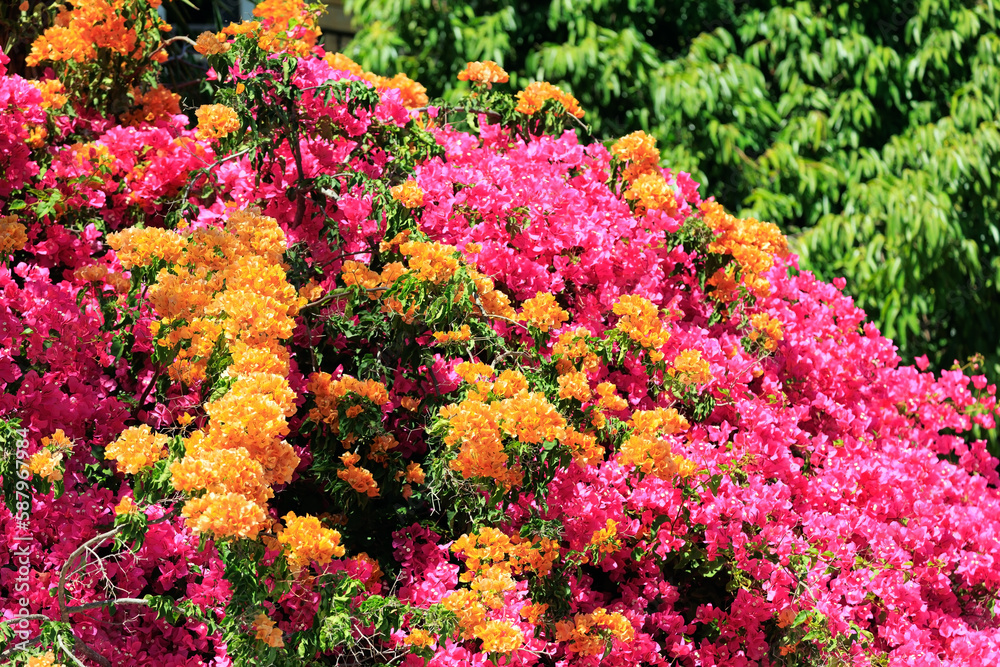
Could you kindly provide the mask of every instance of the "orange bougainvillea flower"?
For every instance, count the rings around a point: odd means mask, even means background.
[[[475,636],[482,640],[482,651],[489,653],[497,652],[502,653],[510,653],[519,649],[524,644],[524,636],[522,632],[509,622],[495,620],[491,620],[473,630]]]
[[[29,82],[42,93],[42,98],[41,106],[43,109],[58,108],[64,106],[68,100],[65,88],[62,82],[57,79],[48,79],[44,80],[34,80]]]
[[[18,223],[18,215],[12,215],[5,217],[0,217],[0,257],[15,251],[21,250],[27,242],[26,229],[25,225]]]
[[[677,377],[683,384],[698,385],[705,385],[711,378],[710,365],[702,356],[699,350],[688,349],[680,352],[672,363],[672,367],[668,371],[669,375]]]
[[[392,198],[400,203],[409,210],[423,205],[423,192],[415,180],[411,179],[399,185],[392,187],[390,191]]]
[[[63,472],[60,468],[63,457],[63,452],[54,452],[47,449],[43,449],[31,456],[28,463],[28,469],[34,475],[38,475],[50,483],[61,480],[63,476]]]
[[[618,639],[627,643],[632,641],[634,637],[634,629],[626,617],[618,612],[609,612],[603,608],[599,608],[588,614],[576,614],[572,620],[555,622],[555,633],[557,641],[567,643],[570,651],[584,656],[597,655],[605,651],[606,647],[606,640],[602,635],[594,630],[605,630]]]
[[[143,425],[126,429],[117,440],[109,444],[105,450],[105,459],[116,459],[119,470],[133,475],[142,469],[153,465],[166,454],[165,447],[169,439],[166,435],[154,433],[148,425]]]
[[[612,382],[603,382],[597,385],[598,396],[600,396],[599,405],[610,410],[622,410],[628,407],[628,402],[617,395],[617,388]]]
[[[261,530],[265,528],[267,523],[267,513],[261,506],[237,493],[208,493],[202,496],[187,501],[180,512],[187,519],[186,524],[194,533],[210,533],[219,538],[232,537],[243,537],[254,540]]]
[[[269,646],[279,648],[284,646],[281,630],[275,627],[275,622],[264,613],[258,613],[255,618],[252,627],[255,632],[255,638],[262,641]]]
[[[615,328],[625,333],[634,341],[643,347],[650,350],[650,357],[654,362],[663,359],[663,353],[657,350],[669,340],[669,334],[663,328],[657,307],[647,299],[638,295],[624,295],[613,305],[613,312],[620,318]]]
[[[463,325],[459,330],[444,332],[434,332],[433,335],[436,342],[443,344],[468,341],[471,337],[471,328],[467,325]]]
[[[531,116],[541,110],[545,102],[550,99],[559,102],[565,109],[568,114],[578,118],[583,118],[584,112],[580,107],[579,102],[571,95],[564,92],[557,87],[547,82],[533,82],[526,89],[517,93],[518,103],[515,111]]]
[[[195,51],[203,55],[212,55],[225,53],[233,46],[227,42],[223,33],[216,34],[208,31],[201,33],[198,37],[194,47]]]
[[[612,155],[624,162],[629,163],[623,175],[626,181],[630,182],[642,174],[656,170],[660,159],[660,153],[656,146],[656,142],[653,137],[640,130],[627,135],[614,144],[611,149]]]
[[[203,105],[195,112],[198,122],[195,135],[200,139],[206,139],[213,140],[223,138],[240,128],[240,121],[238,116],[232,108],[219,104]]]
[[[62,663],[57,663],[55,660],[55,654],[51,651],[38,655],[34,655],[27,658],[26,667],[63,667]]]
[[[636,214],[642,215],[651,210],[659,210],[671,215],[677,214],[677,201],[674,190],[659,171],[651,171],[639,175],[626,191],[624,196],[626,200],[634,201]]]
[[[425,630],[417,628],[417,629],[411,629],[409,633],[403,640],[404,645],[413,646],[420,648],[430,647],[435,642],[435,637]]]
[[[400,91],[404,106],[408,109],[415,109],[424,107],[428,104],[429,100],[425,87],[420,83],[411,79],[403,73],[398,73],[390,78],[373,75],[375,85],[380,90],[389,90],[394,89]]]
[[[296,516],[294,512],[290,512],[283,517],[285,527],[278,536],[278,541],[288,549],[287,558],[292,571],[298,571],[313,561],[321,565],[328,563],[335,557],[339,558],[345,555],[345,549],[340,544],[341,535],[338,531],[325,527],[318,518],[311,516]]]
[[[180,114],[180,96],[161,85],[144,93],[136,92],[135,97],[135,104],[137,108],[123,115],[121,120],[128,125],[137,125],[143,122],[150,123]]]
[[[575,371],[559,376],[558,381],[560,390],[559,397],[563,399],[574,398],[582,402],[590,400],[592,394],[587,377],[583,372]]]
[[[418,279],[436,284],[440,284],[449,280],[459,268],[459,260],[454,256],[456,252],[455,246],[433,242],[406,241],[399,246],[400,252],[408,258],[408,268],[416,275]]]
[[[705,221],[719,236],[708,247],[708,252],[731,256],[742,267],[741,283],[758,296],[766,296],[770,291],[770,284],[760,275],[767,272],[774,264],[774,257],[785,257],[788,252],[786,239],[775,224],[762,222],[752,218],[739,219],[727,213],[721,205],[714,201],[704,201],[699,208]],[[708,283],[716,286],[722,300],[729,300],[730,290],[725,288],[725,279],[717,273]],[[731,275],[731,268],[727,267],[724,275]]]
[[[519,318],[543,332],[548,332],[550,328],[557,328],[569,320],[569,314],[557,304],[555,296],[550,293],[538,292],[535,297],[531,298],[524,302],[522,311]]]
[[[783,327],[781,321],[771,317],[765,313],[758,313],[751,316],[751,322],[753,329],[748,336],[752,341],[759,341],[763,338],[763,345],[765,349],[771,352],[776,350],[779,341],[783,339]]]
[[[480,62],[469,62],[464,70],[458,74],[458,79],[462,81],[468,81],[475,84],[485,85],[487,88],[491,88],[493,83],[505,83],[509,81],[509,76],[507,72],[494,61],[488,61]]]
[[[131,514],[137,512],[138,508],[135,504],[131,496],[125,496],[114,508],[115,515],[119,516]]]

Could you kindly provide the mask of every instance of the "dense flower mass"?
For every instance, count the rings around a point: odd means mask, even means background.
[[[352,661],[359,664],[524,666],[996,664],[1000,659],[1000,479],[982,436],[996,425],[996,387],[969,365],[937,374],[906,364],[840,289],[799,270],[777,227],[729,214],[684,173],[661,169],[654,138],[638,133],[604,144],[581,142],[576,99],[541,81],[514,96],[490,86],[507,79],[495,62],[471,63],[459,77],[474,84],[462,106],[429,108],[422,86],[405,77],[380,77],[316,46],[315,7],[293,0],[262,1],[251,21],[200,36],[195,48],[211,65],[216,98],[188,119],[158,78],[156,2],[69,2],[33,48],[54,69],[33,83],[1,69],[0,73],[0,378],[0,470],[6,502],[0,515],[0,655],[19,664],[212,665]],[[120,62],[101,78],[91,77],[98,62]],[[120,50],[146,56],[122,65]]]

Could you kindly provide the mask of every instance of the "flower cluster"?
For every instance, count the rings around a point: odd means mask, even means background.
[[[462,81],[468,81],[475,84],[483,85],[487,88],[491,88],[493,83],[505,83],[509,81],[509,75],[503,68],[493,61],[477,62],[468,62],[466,69],[458,74],[457,78]]]
[[[619,299],[612,308],[612,312],[619,317],[616,328],[626,334],[640,346],[649,350],[650,358],[654,361],[660,361],[664,356],[660,349],[669,339],[669,333],[663,329],[658,310],[649,300],[639,295],[625,295]]]
[[[577,118],[582,118],[584,113],[575,97],[561,90],[557,87],[547,82],[542,81],[529,84],[525,89],[517,94],[518,103],[515,111],[529,116],[541,111],[546,102],[550,100],[557,102],[563,107],[566,113]]]
[[[240,128],[240,121],[236,112],[230,107],[219,104],[201,106],[196,112],[198,123],[196,135],[199,139],[207,139],[211,140],[223,138],[234,132]]]
[[[139,42],[138,31],[154,28],[160,31],[169,31],[169,26],[162,22],[155,13],[146,14],[138,12],[137,2],[133,0],[75,0],[71,3],[74,9],[62,9],[56,19],[56,24],[48,29],[33,43],[27,61],[28,66],[35,66],[43,62],[72,61],[78,63],[96,60],[99,49],[105,49],[126,57],[137,57],[136,49]],[[137,14],[144,17],[145,25],[138,27],[129,19]],[[148,0],[149,5],[155,8],[160,5],[160,0]],[[160,60],[166,60],[166,53],[161,51]]]
[[[67,5],[55,27],[35,46],[54,57],[89,33],[99,58],[115,63],[104,98],[80,94],[97,61],[55,60],[41,82],[10,75],[0,60],[0,349],[0,434],[25,429],[32,499],[28,586],[0,575],[0,619],[30,611],[28,626],[43,645],[13,659],[53,662],[68,625],[78,640],[112,664],[252,664],[361,655],[405,665],[557,665],[720,664],[992,664],[1000,654],[996,601],[1000,593],[1000,476],[981,434],[997,427],[996,387],[983,375],[902,365],[892,346],[840,290],[799,269],[773,225],[728,215],[684,173],[661,170],[654,140],[640,132],[603,146],[564,130],[582,114],[574,100],[549,84],[532,84],[516,98],[490,86],[506,77],[494,63],[471,63],[462,74],[484,115],[459,129],[407,77],[379,77],[316,45],[312,8],[297,0],[260,2],[256,20],[200,37],[196,49],[211,62],[218,94],[192,128],[151,68],[138,80],[122,72],[160,49],[151,2],[81,0]],[[7,544],[26,544],[16,516],[1,506],[0,532]],[[278,99],[298,121],[279,128],[266,101]],[[233,117],[273,129],[275,137],[239,132]],[[137,41],[126,57],[115,49],[133,30]],[[116,595],[151,604],[115,604]]]

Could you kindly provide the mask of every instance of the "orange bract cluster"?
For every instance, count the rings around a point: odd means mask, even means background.
[[[668,371],[669,375],[676,377],[684,384],[699,385],[704,385],[712,379],[709,363],[702,356],[699,350],[687,349],[680,352],[672,363],[672,367]]]
[[[556,623],[556,640],[569,643],[569,650],[583,656],[597,655],[603,653],[608,639],[615,638],[628,644],[634,637],[634,629],[626,617],[617,612],[609,612],[602,607],[588,614],[575,614],[573,621],[560,621]]]
[[[114,507],[115,516],[120,516],[132,514],[138,512],[138,508],[135,504],[131,496],[126,496]]]
[[[118,439],[108,445],[105,450],[105,459],[116,460],[119,470],[129,474],[135,474],[142,469],[153,465],[166,454],[166,445],[169,439],[164,435],[152,432],[148,425],[143,425],[136,427],[130,427],[121,434]]]
[[[516,315],[508,296],[495,288],[494,280],[471,268],[469,272],[475,285],[477,296],[474,312],[492,316],[497,316],[512,320]]]
[[[156,229],[131,229],[109,236],[109,241],[126,269],[158,258],[173,265],[160,271],[149,293],[151,302],[162,319],[151,327],[158,345],[168,349],[179,348],[169,370],[171,377],[190,383],[204,380],[209,359],[220,344],[233,345],[238,341],[257,350],[257,358],[265,351],[281,356],[277,341],[290,337],[294,326],[294,316],[305,302],[287,281],[284,269],[279,263],[284,247],[284,236],[274,219],[259,216],[259,211],[241,211],[231,214],[226,229],[201,229],[186,237],[171,231]],[[282,364],[265,363],[265,366],[281,368]]]
[[[582,403],[590,400],[592,393],[586,374],[578,371],[574,371],[559,376],[558,383],[560,389],[559,393],[559,397],[563,399],[574,398]]]
[[[637,131],[621,139],[613,145],[611,151],[614,156],[627,164],[622,174],[626,187],[623,198],[633,203],[636,214],[643,215],[652,210],[659,210],[674,216],[677,212],[677,195],[673,187],[667,182],[658,166],[660,157],[654,138],[641,131]]]
[[[33,475],[39,475],[51,483],[61,480],[63,476],[62,462],[64,457],[71,454],[73,443],[65,434],[62,429],[57,429],[51,436],[42,438],[41,444],[43,448],[37,452],[29,459],[28,468]]]
[[[43,62],[62,62],[69,61],[80,63],[96,60],[99,49],[109,51],[125,57],[139,58],[143,46],[139,41],[137,30],[142,31],[154,30],[165,32],[170,30],[170,26],[161,21],[156,14],[138,10],[134,3],[127,0],[72,0],[73,9],[62,9],[56,17],[55,25],[49,28],[33,42],[26,64],[33,67]],[[153,58],[160,63],[166,59],[166,52],[161,50]],[[150,4],[156,7],[160,4],[159,0],[150,0]],[[142,23],[136,25],[134,17],[141,17]]]
[[[409,109],[414,109],[426,106],[429,100],[424,86],[401,73],[397,74],[390,78],[381,76],[365,70],[353,60],[341,53],[334,53],[325,55],[324,60],[334,69],[348,72],[371,83],[379,90],[389,90],[394,89],[400,91],[405,106]]]
[[[177,233],[158,228],[139,228],[131,227],[107,236],[107,243],[116,253],[118,259],[125,270],[150,264],[156,259],[169,263],[176,263],[180,261],[187,245],[187,239]]]
[[[68,99],[64,85],[57,79],[49,79],[45,80],[33,80],[29,82],[42,94],[42,101],[40,106],[44,109],[50,109],[62,107],[67,103]]]
[[[530,83],[526,89],[517,94],[518,102],[515,111],[531,116],[541,110],[546,101],[553,100],[560,103],[565,109],[568,114],[581,119],[584,113],[575,97],[563,91],[551,84],[543,81]]]
[[[650,210],[660,210],[669,215],[675,215],[677,211],[677,202],[674,190],[658,170],[639,175],[625,192],[624,196],[626,200],[634,201],[636,214],[643,215]]]
[[[760,342],[763,337],[763,346],[767,351],[772,352],[777,349],[778,341],[783,340],[783,327],[781,321],[776,318],[771,317],[765,313],[756,313],[750,317],[753,329],[747,336],[753,341]]]
[[[122,116],[122,122],[131,125],[137,125],[141,123],[152,123],[181,113],[179,95],[162,86],[158,86],[144,93],[135,92],[135,109]]]
[[[615,411],[622,410],[628,407],[628,402],[617,395],[617,388],[612,382],[603,382],[597,385],[598,396],[600,396],[599,405],[604,408]]]
[[[304,301],[287,281],[280,262],[285,246],[284,236],[276,221],[253,210],[233,212],[224,229],[201,229],[187,236],[165,230],[131,229],[108,237],[125,267],[132,268],[158,258],[172,265],[161,270],[149,292],[151,302],[161,319],[150,328],[159,346],[177,350],[169,371],[171,378],[190,384],[205,381],[208,361],[220,346],[229,351],[233,361],[223,375],[233,379],[227,393],[203,406],[209,419],[207,430],[196,430],[184,439],[185,456],[171,465],[172,481],[177,490],[204,494],[189,500],[181,510],[193,531],[214,533],[217,537],[255,537],[267,524],[266,502],[274,495],[270,486],[288,482],[300,459],[284,438],[289,432],[287,420],[295,411],[295,394],[287,384],[288,354],[280,341],[291,336],[295,316]],[[127,437],[117,449],[109,447],[107,456],[121,459],[137,448]]]
[[[279,648],[284,646],[281,630],[275,627],[275,622],[264,613],[258,613],[255,618],[252,627],[255,632],[255,638],[263,642],[269,646]]]
[[[348,482],[355,491],[366,495],[371,498],[380,496],[378,486],[373,477],[371,472],[365,468],[356,465],[360,460],[360,454],[348,452],[341,456],[341,461],[345,464],[345,469],[338,471],[338,478]]]
[[[361,381],[346,375],[335,381],[328,373],[315,373],[310,376],[307,389],[315,395],[316,406],[308,414],[309,419],[316,423],[326,423],[334,434],[339,434],[341,417],[354,418],[364,412],[366,403],[381,406],[389,400],[384,384],[371,380]],[[346,468],[338,471],[338,477],[346,482],[356,491],[371,497],[379,497],[379,488],[370,471],[358,465],[362,457],[355,452],[347,452],[340,458]],[[374,438],[368,459],[385,464],[386,453],[398,444],[391,435],[382,435]],[[356,440],[352,434],[342,441],[346,448]],[[346,402],[351,404],[345,409],[341,405]]]
[[[436,342],[444,344],[455,342],[462,342],[470,340],[471,336],[471,328],[467,325],[462,325],[459,330],[444,332],[434,332],[433,335]]]
[[[214,140],[226,137],[240,128],[240,121],[236,112],[230,107],[218,104],[203,105],[195,111],[198,122],[196,133],[197,138],[202,139]]]
[[[599,358],[591,349],[588,342],[592,335],[590,331],[584,327],[579,327],[571,331],[564,331],[554,345],[552,351],[553,357],[557,359],[557,371],[561,374],[569,373],[576,368],[576,364],[580,364],[580,370],[586,372],[597,369],[599,365]]]
[[[655,305],[646,298],[636,295],[623,295],[613,306],[613,313],[619,316],[616,328],[624,333],[641,346],[649,350],[650,359],[655,362],[662,360],[665,355],[659,350],[669,339],[669,333],[664,330],[659,316],[659,312]]]
[[[410,271],[414,272],[418,279],[436,284],[440,284],[450,280],[460,266],[455,246],[433,242],[408,241],[400,244],[399,249],[402,254],[408,257],[408,267]]]
[[[358,380],[346,374],[335,380],[330,374],[321,372],[310,375],[307,390],[314,394],[316,405],[307,415],[312,422],[329,424],[333,433],[339,433],[339,425],[340,413],[337,407],[351,394],[379,406],[388,401],[388,394],[383,384],[373,380]]]
[[[696,470],[695,464],[682,456],[674,455],[670,443],[662,437],[686,431],[690,426],[687,420],[673,408],[657,408],[649,411],[638,411],[633,414],[629,424],[633,429],[633,433],[623,445],[619,461],[623,466],[639,468],[643,474],[651,474],[662,479],[669,479],[675,476],[686,477],[693,475]]]
[[[345,556],[345,549],[340,544],[341,535],[338,531],[325,527],[318,518],[311,516],[296,516],[293,511],[283,517],[285,525],[278,535],[278,542],[286,547],[288,562],[293,571],[299,571],[313,560],[322,565],[330,562],[332,558]]]
[[[27,242],[26,229],[25,225],[19,223],[17,214],[4,217],[0,217],[0,256],[5,255],[22,249]]]
[[[42,654],[31,656],[27,658],[26,667],[63,667],[63,663],[56,663],[54,652],[48,651]]]
[[[640,175],[657,171],[660,158],[660,153],[656,146],[656,142],[653,137],[640,130],[623,137],[613,145],[611,149],[612,155],[623,162],[628,163],[623,174],[624,179],[630,182]]]
[[[570,319],[569,314],[557,304],[555,296],[549,293],[538,292],[535,297],[531,298],[524,302],[520,319],[544,332],[548,332],[550,328],[557,328]]]
[[[391,197],[408,209],[416,208],[423,205],[423,192],[415,180],[410,179],[401,184],[390,188]]]
[[[458,74],[458,79],[462,81],[468,81],[475,84],[485,85],[487,88],[491,88],[493,83],[505,83],[509,81],[509,76],[507,72],[494,61],[477,62],[469,62],[464,70]]]
[[[462,362],[454,370],[468,383],[474,386],[464,401],[442,408],[439,414],[447,423],[449,431],[444,443],[449,447],[458,447],[458,452],[448,465],[465,478],[490,478],[508,489],[521,483],[523,476],[520,462],[512,459],[504,444],[505,438],[527,445],[540,445],[547,442],[557,443],[566,448],[576,461],[582,464],[599,462],[605,453],[593,435],[579,432],[572,428],[542,392],[529,392],[527,380],[518,371],[506,370],[493,380],[493,369],[482,364]],[[564,375],[560,382],[563,397],[573,397],[583,401],[592,397],[585,374]]]
[[[417,628],[418,629],[411,629],[408,635],[403,639],[403,643],[408,646],[413,646],[419,648],[426,648],[431,646],[435,642],[435,637],[425,630]]]
[[[300,56],[307,56],[322,33],[317,24],[318,11],[315,6],[299,0],[264,0],[254,7],[253,15],[261,19],[260,25],[261,31],[258,36],[258,44],[262,50],[274,52],[285,52]]]
[[[504,618],[487,618],[505,609],[505,594],[517,587],[513,576],[529,570],[543,577],[550,571],[560,552],[557,543],[547,539],[526,540],[516,535],[512,537],[494,528],[485,527],[476,534],[466,534],[454,542],[451,548],[459,556],[465,555],[465,571],[459,580],[470,585],[469,589],[458,589],[442,600],[445,607],[457,614],[461,635],[467,639],[476,638],[482,640],[484,650],[490,652],[513,652],[525,642],[521,631]],[[545,611],[539,608],[536,617]]]
[[[607,554],[616,552],[621,546],[621,541],[618,537],[617,523],[608,517],[604,528],[600,529],[593,534],[590,541],[590,545],[598,547],[598,552]]]
[[[740,284],[736,282],[733,268],[720,269],[707,283],[717,288],[713,295],[724,301],[732,301],[736,287],[741,284],[760,297],[770,294],[770,284],[761,275],[773,267],[775,256],[784,257],[787,253],[787,242],[777,226],[750,218],[741,220],[725,212],[721,204],[714,201],[705,201],[699,206],[705,221],[719,236],[708,247],[709,252],[731,256],[738,263],[741,270]]]
[[[213,55],[225,53],[231,48],[231,44],[226,41],[224,32],[217,34],[210,32],[202,32],[198,37],[194,47],[195,51],[203,55]]]

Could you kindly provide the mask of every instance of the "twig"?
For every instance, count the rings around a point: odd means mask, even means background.
[[[96,536],[92,538],[76,549],[67,559],[61,569],[58,590],[58,597],[60,612],[60,617],[63,623],[68,622],[68,608],[66,602],[66,579],[67,573],[73,562],[94,544],[97,544],[115,535],[120,531],[120,527],[116,527],[111,530]]]
[[[57,635],[57,643],[62,651],[75,663],[80,667],[86,667],[69,649],[63,642],[61,635]]]
[[[50,621],[55,620],[41,614],[24,614],[1,620],[0,623],[12,623],[24,620],[31,620]]]
[[[180,35],[169,39],[164,42],[146,58],[151,60],[153,56],[175,42],[182,41],[186,42],[193,47],[196,46],[196,42],[185,36],[180,36]]]
[[[211,174],[211,170],[220,165],[226,162],[240,157],[248,153],[254,149],[253,146],[242,151],[229,155],[214,162],[207,166],[197,170],[203,172],[206,176]],[[194,179],[190,179],[185,187],[181,197],[181,202],[187,201],[191,188],[193,187]]]
[[[109,599],[87,603],[82,605],[73,606],[66,609],[66,613],[75,613],[91,609],[105,607],[121,605],[134,605],[149,606],[150,602],[144,599],[128,598],[119,598],[115,599]]]
[[[144,405],[150,391],[157,381],[162,373],[163,369],[163,365],[157,365],[152,378],[145,388],[141,396],[132,413],[133,418],[135,418]]]

